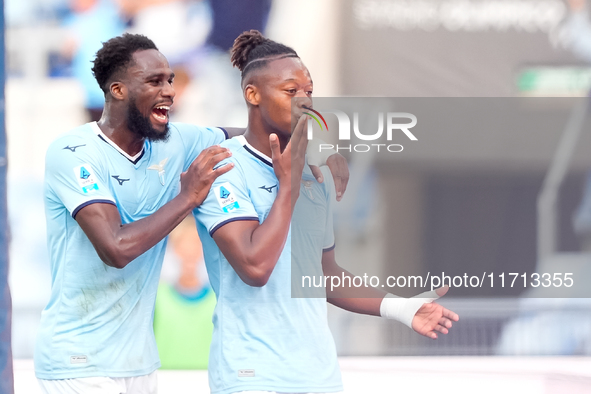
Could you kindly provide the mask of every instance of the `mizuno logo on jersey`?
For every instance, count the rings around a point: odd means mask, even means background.
[[[270,193],[272,193],[273,188],[276,188],[277,186],[277,184],[270,186],[269,187],[265,186],[264,185],[259,187],[259,189],[262,189]]]
[[[214,187],[214,192],[217,199],[223,211],[227,213],[231,211],[240,207],[238,202],[235,197],[235,194],[232,187],[229,182],[226,182],[221,185]]]
[[[90,164],[86,163],[72,168],[76,177],[78,183],[82,190],[84,194],[90,194],[95,192],[99,190],[98,182],[97,181],[92,168]]]
[[[122,186],[124,182],[131,180],[129,179],[123,179],[118,176],[120,175],[114,175],[111,177],[118,181],[119,185],[121,185]]]
[[[164,167],[169,159],[170,158],[166,158],[163,160],[158,164],[153,165],[149,167],[148,166],[148,170],[154,170],[158,171],[158,174],[161,185],[165,186],[165,181],[164,174],[165,176],[165,171]]]
[[[86,146],[86,144],[81,144],[83,145],[79,145],[70,147],[69,145],[63,148],[65,151],[65,149],[69,149],[71,152],[75,152],[76,149],[83,146]]]

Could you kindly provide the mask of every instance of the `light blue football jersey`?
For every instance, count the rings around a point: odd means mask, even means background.
[[[35,352],[35,369],[37,377],[43,379],[60,379],[99,376],[120,377],[138,376],[150,373],[160,366],[152,325],[155,299],[165,247],[165,239],[121,269],[112,268],[103,263],[74,218],[81,208],[94,203],[112,204],[116,206],[124,224],[136,221],[152,214],[178,194],[181,172],[186,170],[198,154],[208,146],[221,143],[225,138],[225,131],[182,124],[170,123],[170,139],[166,142],[145,142],[143,149],[136,157],[130,157],[103,134],[94,121],[79,127],[57,138],[48,149],[46,157],[45,188],[45,204],[52,287],[50,301],[43,312]]]
[[[212,237],[215,231],[229,222],[240,220],[255,220],[262,223],[268,215],[277,194],[278,182],[273,170],[271,159],[249,145],[243,135],[221,143],[234,153],[228,160],[235,164],[235,168],[217,179],[204,203],[194,211],[200,237],[202,241],[209,278],[218,300],[214,313],[214,332],[210,351],[209,380],[212,394],[226,394],[249,390],[261,390],[283,392],[328,392],[343,391],[335,347],[327,322],[326,298],[291,298],[291,230],[279,260],[266,285],[262,287],[251,287],[242,281],[220,251]],[[331,225],[327,230],[327,210],[317,219],[318,232],[314,238],[320,247],[315,258],[319,267],[323,247],[329,248],[335,243]],[[325,207],[330,198],[328,190],[316,182],[308,170],[302,181],[316,183],[317,202],[323,199]],[[302,190],[307,194],[310,190],[312,183],[305,183]]]

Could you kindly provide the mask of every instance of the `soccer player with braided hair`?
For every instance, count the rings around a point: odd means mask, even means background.
[[[242,133],[244,129],[205,128],[181,123],[169,123],[169,114],[175,95],[173,85],[174,75],[166,59],[148,37],[134,34],[125,34],[104,42],[93,63],[92,71],[105,96],[105,107],[100,120],[82,125],[57,137],[47,150],[45,174],[45,205],[52,284],[50,300],[42,314],[35,352],[35,371],[43,393],[75,394],[98,393],[154,394],[157,389],[155,370],[160,366],[152,325],[155,297],[168,233],[205,198],[214,179],[219,175],[230,170],[232,166],[217,167],[218,162],[231,153],[217,145],[234,133]]]
[[[263,37],[257,30],[240,34],[232,49],[232,63],[242,72],[242,88],[249,116],[246,132],[221,144],[233,153],[220,165],[233,164],[235,169],[217,178],[204,202],[194,210],[211,284],[218,298],[214,316],[214,330],[209,363],[209,381],[212,394],[254,393],[330,393],[343,391],[334,343],[326,319],[326,297],[310,298],[291,298],[292,265],[311,264],[320,274],[331,275],[344,272],[335,262],[331,207],[335,191],[330,174],[325,174],[325,183],[318,183],[305,163],[307,115],[303,115],[304,108],[312,106],[313,83],[308,70],[293,49]],[[326,294],[330,303],[351,311],[403,320],[421,334],[435,338],[436,332],[445,333],[458,315],[425,298],[410,300],[393,297],[371,288],[362,288],[356,294],[344,289]]]

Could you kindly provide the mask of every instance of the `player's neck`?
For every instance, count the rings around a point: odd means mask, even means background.
[[[109,116],[104,114],[97,123],[102,132],[114,143],[121,149],[129,155],[134,156],[140,152],[144,145],[144,139],[131,132],[127,126],[127,121],[125,116]]]
[[[287,143],[276,130],[272,130],[268,125],[261,121],[255,121],[256,117],[251,116],[249,119],[248,125],[244,134],[245,139],[249,144],[260,152],[272,158],[272,155],[269,140],[269,135],[273,133],[277,134],[279,138],[281,149],[282,152],[287,144]]]

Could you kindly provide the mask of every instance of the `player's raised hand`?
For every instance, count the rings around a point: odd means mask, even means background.
[[[336,193],[336,200],[340,202],[346,190],[349,178],[349,169],[347,161],[342,155],[336,153],[328,157],[326,164],[330,170],[334,181]],[[318,166],[310,165],[310,168],[316,180],[320,183],[324,182],[322,172]]]
[[[412,327],[417,333],[433,339],[437,339],[438,333],[447,334],[452,326],[452,322],[459,320],[459,316],[455,313],[432,301],[446,294],[449,288],[447,285],[443,287],[430,292],[423,293],[413,298],[421,299],[425,300],[423,304],[416,313],[412,321]]]
[[[181,193],[186,193],[195,206],[199,206],[207,196],[211,186],[217,177],[229,171],[235,166],[232,162],[222,166],[217,167],[221,161],[231,156],[231,152],[226,148],[216,145],[207,148],[200,153],[190,166],[187,171],[181,174]]]
[[[276,134],[269,135],[269,140],[274,171],[279,181],[281,187],[287,187],[288,183],[293,191],[299,190],[302,172],[305,161],[305,153],[307,145],[307,139],[304,131],[306,127],[307,116],[300,117],[283,152],[281,152],[279,140]]]

